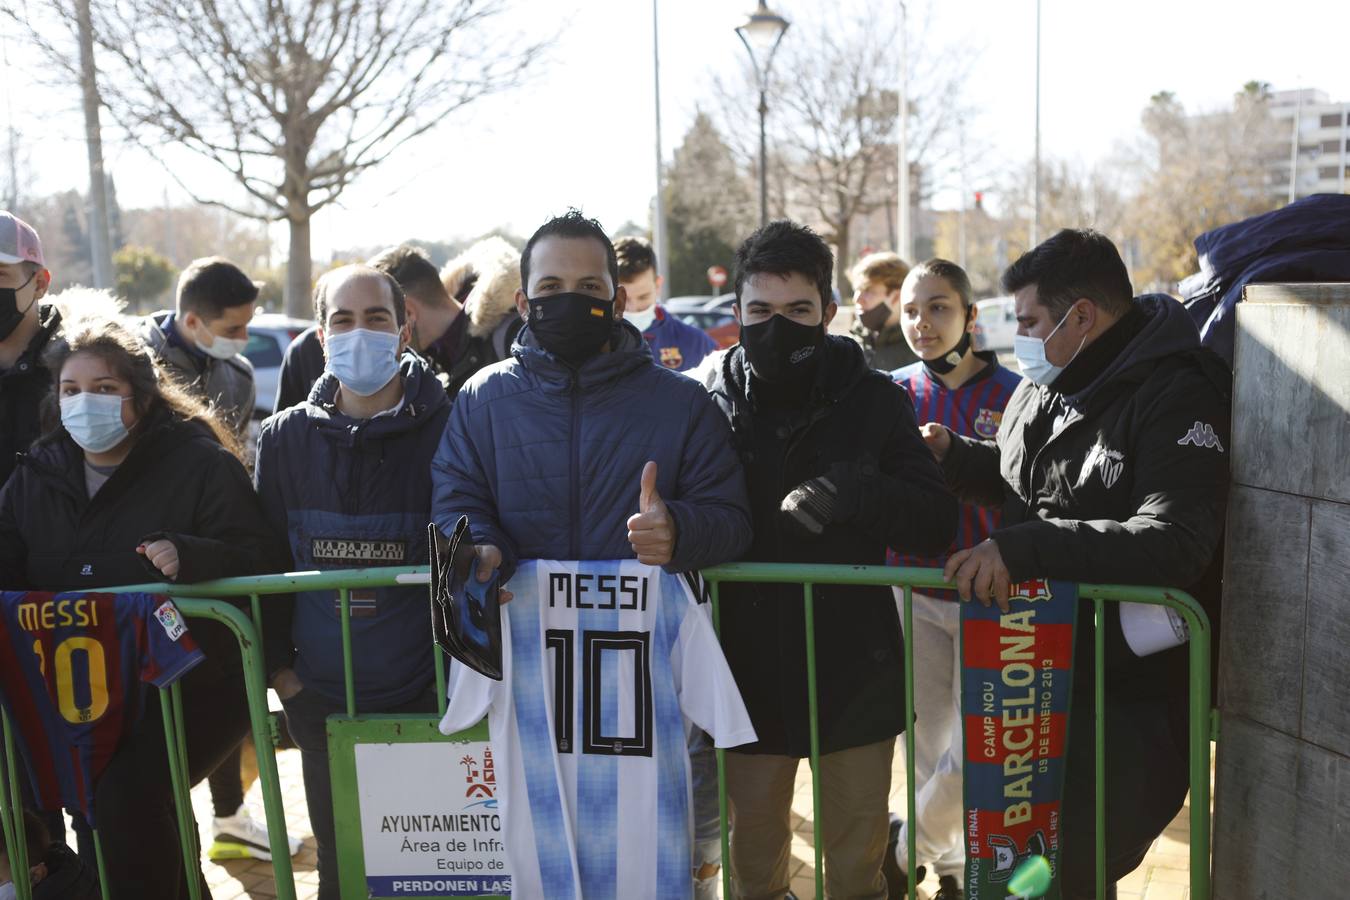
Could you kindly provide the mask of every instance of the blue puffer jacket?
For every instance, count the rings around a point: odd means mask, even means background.
[[[617,324],[611,352],[599,354],[575,370],[541,348],[527,326],[519,334],[511,358],[481,370],[461,388],[433,463],[434,519],[447,534],[460,515],[468,514],[475,542],[497,545],[503,552],[503,577],[509,577],[517,559],[633,559],[625,521],[638,511],[641,471],[648,460],[658,463],[657,488],[677,525],[677,541],[669,571],[694,569],[736,559],[748,547],[751,535],[745,482],[726,421],[699,383],[656,365],[635,326]]]
[[[299,571],[423,564],[427,561],[426,527],[430,519],[430,464],[451,407],[444,391],[424,360],[406,353],[399,367],[405,383],[405,403],[396,413],[362,421],[346,417],[333,404],[339,383],[331,373],[323,373],[306,402],[276,414],[265,422],[259,436],[255,476],[266,514],[278,534],[285,534],[294,565]],[[425,587],[396,587],[351,592],[353,660],[358,709],[372,711],[406,702],[425,689],[432,677],[432,647]],[[336,591],[315,591],[296,594],[291,632],[297,658],[294,667],[304,685],[333,701],[344,697],[340,623]]]

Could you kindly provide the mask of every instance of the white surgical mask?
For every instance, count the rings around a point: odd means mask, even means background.
[[[398,349],[400,338],[396,333],[355,329],[347,332],[326,335],[327,362],[326,369],[335,375],[344,388],[359,396],[365,397],[373,395],[390,382],[398,373]]]
[[[634,311],[625,311],[623,317],[627,321],[634,325],[641,332],[646,331],[654,322],[656,318],[656,313],[657,305],[654,303],[645,310],[640,312]]]
[[[230,359],[237,355],[242,354],[248,343],[247,338],[241,339],[229,339],[213,333],[212,338],[213,344],[207,345],[194,338],[194,342],[198,349],[215,359],[224,360]]]
[[[13,882],[11,881],[0,884],[0,900],[16,900],[17,896],[17,892]]]
[[[1045,353],[1045,343],[1064,324],[1071,310],[1066,312],[1054,329],[1044,339],[1020,335],[1015,335],[1013,348],[1019,368],[1024,376],[1033,383],[1039,385],[1050,385],[1066,366],[1057,366],[1049,362]],[[1083,340],[1069,361],[1071,363],[1081,350],[1086,338],[1085,334]]]
[[[125,440],[129,432],[122,420],[122,404],[132,398],[115,395],[83,392],[60,398],[61,424],[80,447],[89,452],[100,453],[109,450]]]

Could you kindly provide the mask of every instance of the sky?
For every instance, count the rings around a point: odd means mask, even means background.
[[[576,204],[611,229],[629,220],[646,225],[656,178],[651,3],[646,0],[511,0],[504,24],[535,33],[557,31],[557,41],[527,88],[481,100],[407,147],[348,189],[339,204],[319,213],[313,224],[313,256],[322,261],[341,249],[391,244],[404,239],[443,240],[470,237],[499,226],[526,235],[550,215]],[[1137,138],[1140,111],[1154,92],[1171,89],[1190,110],[1220,108],[1247,80],[1269,81],[1275,90],[1318,87],[1336,101],[1350,101],[1350,67],[1345,64],[1345,40],[1350,31],[1350,4],[1325,0],[1284,0],[1278,4],[1236,0],[1135,0],[1123,4],[1090,0],[1042,0],[1041,125],[1043,155],[1090,165]],[[1035,97],[1035,0],[907,0],[911,16],[932,15],[928,41],[909,50],[927,56],[965,45],[978,56],[965,93],[979,114],[966,128],[987,150],[982,163],[991,173],[1024,165],[1033,154]],[[659,0],[663,156],[667,162],[699,107],[712,108],[712,78],[740,78],[745,52],[733,30],[753,4],[747,0]],[[7,63],[0,85],[0,115],[15,122],[33,173],[29,193],[43,194],[88,186],[78,92],[51,83],[41,58],[12,22],[0,20]],[[142,151],[113,139],[105,152],[124,209],[189,201],[185,193]],[[210,166],[181,156],[173,165],[203,193],[237,200],[229,180]],[[820,0],[774,0],[770,7],[795,23],[783,40],[805,40]],[[900,2],[841,1],[879,17],[895,17]],[[278,226],[273,236],[284,251],[285,231]],[[959,202],[949,195],[937,197],[938,206]]]

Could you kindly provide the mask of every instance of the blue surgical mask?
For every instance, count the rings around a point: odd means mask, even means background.
[[[327,370],[335,375],[344,388],[359,396],[366,397],[373,395],[387,385],[398,373],[398,353],[400,337],[397,333],[359,329],[326,335]]]
[[[87,452],[100,453],[111,449],[127,438],[129,432],[122,419],[122,404],[133,398],[114,395],[83,392],[60,398],[61,423],[75,442]]]
[[[1066,311],[1065,315],[1045,339],[1019,335],[1015,335],[1013,349],[1019,368],[1024,376],[1033,383],[1039,385],[1048,385],[1054,382],[1066,366],[1057,366],[1049,362],[1045,353],[1045,343],[1065,323],[1070,311]],[[1081,350],[1086,338],[1084,334],[1084,338],[1068,362],[1071,363]]]

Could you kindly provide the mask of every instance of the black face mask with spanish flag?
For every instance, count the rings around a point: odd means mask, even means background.
[[[529,329],[544,349],[575,368],[597,354],[613,334],[615,300],[602,300],[589,295],[575,292],[563,292],[535,298],[526,298],[529,309],[527,322]]]

